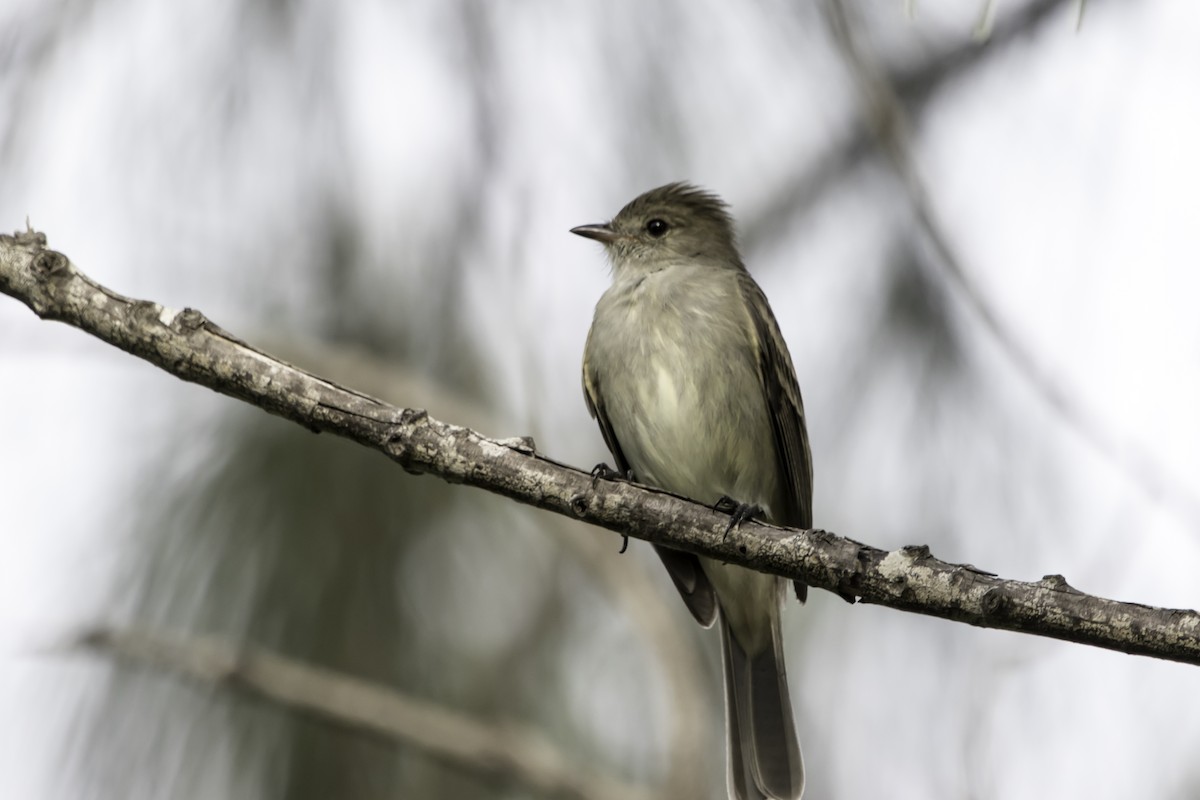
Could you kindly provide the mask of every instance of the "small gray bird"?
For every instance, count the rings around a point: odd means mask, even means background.
[[[573,233],[602,242],[613,265],[613,283],[598,302],[584,353],[583,380],[586,402],[622,475],[733,512],[730,528],[759,511],[774,524],[811,528],[812,468],[801,397],[789,353],[764,295],[743,265],[726,205],[714,195],[687,184],[674,183],[648,191],[625,206],[610,222],[572,228]],[[780,623],[785,584],[782,579],[694,555],[655,546],[693,617],[706,628],[720,619],[728,738],[728,780],[731,797],[793,799],[803,794],[804,772],[787,686]],[[796,583],[797,597],[803,602],[807,587]]]

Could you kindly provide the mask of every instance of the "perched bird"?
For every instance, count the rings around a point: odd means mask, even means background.
[[[733,512],[730,528],[760,511],[772,523],[809,529],[812,523],[812,466],[801,397],[791,359],[767,300],[742,263],[727,206],[717,196],[682,182],[650,190],[627,204],[610,222],[573,227],[572,233],[602,242],[613,267],[613,283],[597,303],[584,354],[583,379],[586,402],[622,475]],[[734,798],[800,798],[804,788],[804,771],[785,674],[780,617],[786,591],[783,579],[683,552],[655,546],[691,614],[706,628],[720,621],[728,739],[728,784]],[[804,601],[806,586],[796,583],[797,597]]]

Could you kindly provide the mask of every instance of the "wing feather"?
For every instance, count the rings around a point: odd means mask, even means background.
[[[792,362],[776,320],[762,291],[747,272],[740,275],[739,286],[749,311],[761,385],[772,427],[776,461],[783,484],[783,509],[773,510],[776,524],[808,529],[812,527],[812,507],[813,481],[812,458],[806,427],[802,398]],[[807,593],[807,586],[795,581],[796,596],[803,602]]]

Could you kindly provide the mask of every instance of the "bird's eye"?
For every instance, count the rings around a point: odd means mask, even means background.
[[[650,220],[646,225],[646,230],[649,235],[655,238],[661,237],[668,231],[669,227],[667,223],[661,219],[656,218]]]

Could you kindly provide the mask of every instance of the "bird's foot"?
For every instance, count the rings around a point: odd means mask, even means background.
[[[595,489],[596,485],[599,480],[632,480],[632,473],[623,473],[609,466],[607,463],[602,462],[595,465],[592,469],[590,473],[592,477],[592,488]]]
[[[618,470],[614,469],[604,462],[595,465],[590,473],[592,477],[591,486],[592,490],[595,491],[598,480],[627,480],[632,481],[632,470],[626,473],[622,473]],[[622,545],[618,554],[623,554],[628,550],[629,536],[623,536]]]
[[[713,507],[716,511],[730,514],[730,521],[724,533],[724,537],[728,536],[731,531],[740,527],[746,520],[760,517],[763,513],[762,507],[757,504],[748,504],[737,501],[727,496],[722,496]]]

